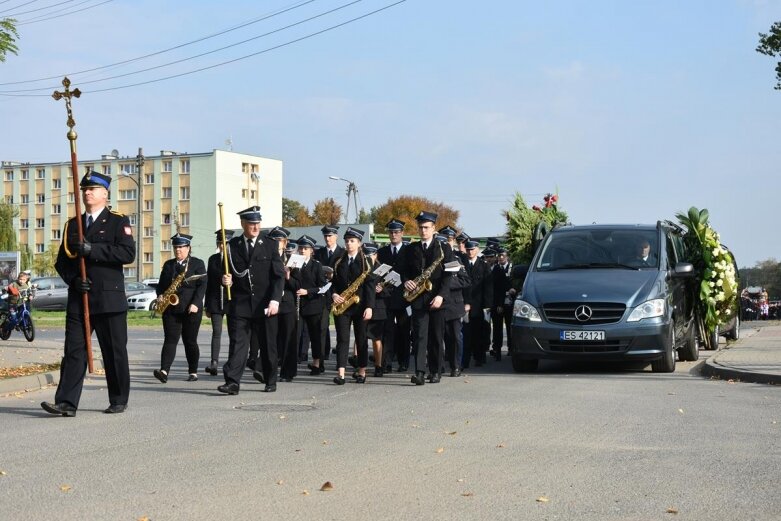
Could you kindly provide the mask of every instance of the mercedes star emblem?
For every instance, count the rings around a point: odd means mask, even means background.
[[[592,309],[588,306],[582,305],[575,309],[575,318],[581,322],[585,322],[591,319],[592,315]]]

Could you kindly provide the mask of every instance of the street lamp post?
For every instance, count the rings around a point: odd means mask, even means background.
[[[348,182],[347,195],[347,208],[345,214],[345,218],[346,222],[349,218],[350,198],[352,194],[355,211],[355,219],[354,223],[358,225],[359,215],[358,205],[357,198],[357,188],[356,184],[352,181],[339,177],[333,176],[329,176],[329,179],[334,180]]]
[[[133,181],[137,186],[137,211],[136,220],[137,242],[136,254],[137,274],[137,280],[139,283],[142,279],[142,258],[143,254],[142,249],[143,244],[142,239],[142,173],[145,162],[145,158],[143,154],[142,147],[139,147],[136,159],[136,163],[137,179],[133,177],[128,173],[121,174]]]

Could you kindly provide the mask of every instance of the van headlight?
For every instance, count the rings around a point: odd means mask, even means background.
[[[535,307],[528,303],[518,298],[514,303],[513,310],[513,314],[515,317],[535,322],[541,322],[541,317]]]
[[[634,308],[627,320],[627,322],[634,322],[649,318],[659,317],[665,315],[665,299],[652,299]]]

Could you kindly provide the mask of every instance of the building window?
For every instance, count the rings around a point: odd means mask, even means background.
[[[13,181],[14,178],[13,171],[6,171],[5,174],[5,180],[8,181]]]
[[[248,190],[246,189],[242,189],[241,195],[242,199],[246,199],[247,198]]]
[[[189,213],[181,213],[180,216],[180,225],[183,226],[190,226],[189,217]]]
[[[43,228],[45,225],[45,219],[43,218],[37,218],[36,221],[36,228]]]
[[[53,215],[57,215],[61,214],[61,205],[59,204],[53,204],[51,208],[51,212]]]
[[[72,203],[71,204],[75,202],[74,194],[73,192],[69,192],[68,197],[68,203]]]
[[[68,167],[68,178],[72,178],[73,176],[73,172],[71,167]]]
[[[154,233],[154,227],[144,227],[144,237],[153,237]]]
[[[171,160],[167,160],[162,162],[162,171],[168,173],[172,172],[172,162]]]
[[[110,175],[111,173],[111,166],[109,165],[103,165],[101,166],[102,170],[102,173],[105,175]]]
[[[163,187],[161,190],[161,198],[168,199],[172,198],[172,188],[170,187]]]
[[[127,163],[121,165],[121,170],[122,174],[131,174],[136,173],[137,169],[135,164],[133,163]]]
[[[61,240],[61,230],[57,229],[53,229],[51,234],[52,238],[52,240]]]
[[[189,186],[187,187],[181,187],[180,190],[180,200],[189,200],[190,198],[190,188]]]
[[[23,229],[28,229],[29,227],[29,220],[27,219],[20,219],[20,228]]]
[[[36,176],[37,179],[45,179],[45,169],[37,169]]]
[[[125,278],[129,278],[133,279],[136,278],[136,271],[135,267],[124,267],[123,270],[123,274]]]
[[[21,200],[21,204],[25,204],[29,203],[29,195],[27,194],[21,194],[20,196]]]
[[[187,159],[185,160],[181,160],[180,173],[183,174],[189,174],[190,172],[190,161],[191,160]]]
[[[6,195],[5,198],[5,202],[8,204],[13,204],[14,200],[12,195]]]
[[[28,180],[29,178],[29,171],[27,170],[22,170],[21,173],[21,180]]]
[[[162,217],[162,223],[165,224],[171,224],[171,214],[162,214],[161,219]]]
[[[136,226],[137,216],[136,214],[130,214],[126,217],[128,217],[129,223],[132,226]]]
[[[45,199],[45,194],[37,194],[36,199],[37,204],[41,204],[45,202],[46,198]]]
[[[57,178],[52,180],[52,188],[55,189],[61,189],[61,179]]]
[[[144,261],[145,263],[149,263],[153,262],[153,255],[152,253],[144,252]]]
[[[145,174],[144,181],[145,184],[154,184],[154,174]]]
[[[161,250],[164,251],[171,251],[172,247],[171,246],[171,241],[169,240],[165,240],[161,242]]]
[[[137,189],[129,189],[127,190],[120,190],[119,193],[119,200],[136,200],[137,198]]]
[[[45,249],[44,248],[44,244],[40,243],[36,243],[35,247],[36,251],[37,254],[44,253]]]
[[[254,190],[250,190],[250,197],[251,199],[255,199],[256,197],[256,191]]]
[[[152,200],[146,200],[144,201],[145,205],[145,210],[150,211],[154,209],[154,201]]]

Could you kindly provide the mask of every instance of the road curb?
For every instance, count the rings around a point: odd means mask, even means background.
[[[43,373],[13,378],[0,380],[0,396],[5,396],[13,394],[39,390],[59,383],[60,372],[58,370]],[[103,370],[104,368],[102,359],[93,359],[95,369]]]
[[[716,355],[707,360],[701,371],[702,376],[717,377],[723,379],[730,379],[741,382],[767,384],[776,385],[781,384],[781,376],[777,374],[764,373],[760,372],[741,370],[721,365],[715,359]]]

